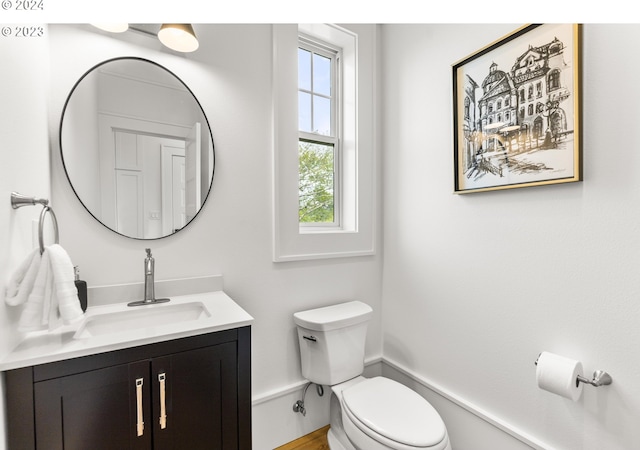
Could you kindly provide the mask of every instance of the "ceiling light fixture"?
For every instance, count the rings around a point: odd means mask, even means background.
[[[128,23],[92,23],[93,26],[107,32],[120,33],[127,31],[129,27]]]
[[[163,45],[175,51],[182,52],[192,52],[198,49],[199,43],[196,37],[195,32],[191,24],[163,24],[157,33],[149,27],[157,29],[157,26],[139,25],[133,24],[131,29],[127,23],[120,24],[110,23],[94,23],[93,26],[102,30],[115,33],[121,33],[130,29],[147,34],[156,35]]]
[[[163,24],[158,32],[158,38],[164,45],[173,50],[181,52],[193,52],[199,47],[199,43],[195,35],[193,28],[190,24]]]

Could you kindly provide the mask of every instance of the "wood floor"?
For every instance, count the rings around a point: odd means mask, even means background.
[[[324,427],[291,442],[277,448],[274,450],[329,450],[329,448],[326,435],[330,425]]]

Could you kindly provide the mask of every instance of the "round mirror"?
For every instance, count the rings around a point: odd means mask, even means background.
[[[170,71],[154,62],[139,58],[116,58],[97,65],[84,74],[71,90],[63,109],[60,127],[60,143],[63,165],[74,192],[90,214],[108,228],[122,235],[138,239],[155,239],[167,236],[184,228],[200,211],[211,189],[214,170],[214,150],[211,130],[201,106],[189,88]]]

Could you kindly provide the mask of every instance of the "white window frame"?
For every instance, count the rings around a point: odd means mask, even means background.
[[[331,121],[330,125],[331,131],[330,135],[298,130],[299,136],[299,141],[304,141],[333,146],[334,163],[333,172],[333,196],[334,220],[330,222],[299,222],[300,232],[312,232],[330,228],[341,228],[342,208],[342,173],[341,169],[342,163],[341,139],[342,127],[341,116],[342,112],[341,91],[342,81],[340,64],[341,60],[341,49],[326,42],[319,40],[304,33],[299,33],[298,47],[330,59],[332,63],[331,78],[331,86],[333,90],[330,98],[331,104],[330,112],[331,116]],[[313,88],[308,93],[315,95]],[[313,70],[311,76],[313,80]],[[298,91],[303,90],[298,87]],[[313,116],[313,106],[311,110]]]
[[[357,24],[344,27],[328,24],[273,24],[273,80],[272,90],[274,131],[273,138],[273,261],[280,262],[313,259],[375,255],[375,235],[377,186],[376,181],[377,138],[375,122],[376,112],[376,59],[377,25]],[[342,112],[341,165],[342,192],[341,227],[301,227],[299,223],[298,180],[298,40],[301,33],[342,48],[341,64],[343,80],[341,92],[344,108]]]

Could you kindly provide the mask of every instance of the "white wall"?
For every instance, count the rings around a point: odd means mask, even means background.
[[[50,101],[53,199],[60,226],[60,240],[90,286],[143,281],[144,247],[151,247],[156,261],[156,279],[164,279],[223,274],[226,292],[255,318],[253,329],[253,396],[257,397],[301,381],[297,342],[291,315],[297,311],[350,299],[360,299],[372,305],[377,314],[370,330],[368,355],[379,355],[381,351],[380,313],[381,265],[379,256],[296,263],[272,263],[271,166],[272,160],[271,25],[210,25],[195,27],[201,44],[196,53],[185,57],[165,50],[155,38],[128,33],[130,42],[124,42],[85,27],[52,26],[50,34],[52,91]],[[212,127],[216,162],[212,193],[198,217],[184,230],[168,238],[151,241],[132,240],[116,235],[94,221],[75,198],[62,168],[57,148],[57,124],[66,96],[77,78],[99,61],[123,55],[142,56],[162,64],[182,79],[192,90],[202,105]],[[272,448],[296,437],[305,426],[278,431],[269,426],[271,418],[257,414],[254,419],[256,429],[269,431],[269,435],[255,433],[255,449]],[[293,403],[280,413],[295,416],[291,409]],[[294,421],[310,421],[298,414]]]
[[[40,198],[50,198],[49,160],[47,126],[48,52],[48,40],[44,37],[40,39],[5,38],[0,40],[0,50],[4,70],[0,71],[0,95],[2,102],[0,109],[0,206],[0,291],[3,298],[8,277],[30,251],[38,245],[33,239],[33,223],[37,223],[42,206],[28,206],[15,210],[10,207],[11,191]],[[19,316],[17,311],[0,306],[0,354],[4,354],[15,344],[18,335],[15,329]],[[5,448],[5,438],[6,418],[3,400],[0,404],[0,448]],[[4,399],[4,376],[0,381],[0,398]]]
[[[638,349],[640,345],[640,275],[640,178],[635,174],[640,162],[635,134],[640,116],[637,109],[640,87],[637,81],[640,25],[584,25],[583,80],[583,117],[584,183],[457,196],[453,195],[451,65],[518,26],[502,25],[389,25],[383,27],[383,104],[384,256],[383,311],[384,356],[492,418],[503,421],[506,429],[530,438],[544,448],[597,450],[640,449],[640,394]],[[576,403],[536,388],[534,360],[545,350],[583,361],[587,375],[598,368],[610,372],[614,381],[610,387],[585,387],[582,399]],[[510,449],[515,447],[469,440],[462,429],[451,434],[455,450]],[[442,413],[452,429],[459,430],[456,414]]]

